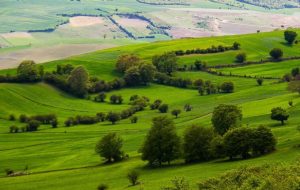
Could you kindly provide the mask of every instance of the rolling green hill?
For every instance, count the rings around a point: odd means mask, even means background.
[[[209,80],[216,84],[226,81],[232,81],[236,87],[234,93],[199,96],[196,89],[185,89],[155,84],[138,87],[126,88],[108,93],[108,95],[118,94],[123,96],[125,102],[121,105],[112,105],[108,103],[97,103],[87,99],[78,99],[47,84],[42,83],[30,84],[14,84],[0,83],[0,189],[12,190],[59,189],[69,190],[94,189],[101,183],[109,184],[110,189],[143,189],[147,190],[158,189],[175,177],[184,177],[190,182],[192,189],[196,189],[197,182],[212,177],[218,176],[227,171],[246,165],[256,166],[266,163],[293,163],[300,155],[299,145],[300,141],[299,127],[300,123],[300,95],[287,91],[287,83],[280,82],[276,79],[265,79],[263,86],[258,86],[255,78],[244,78],[228,76],[219,76],[200,71],[176,72],[175,75],[187,78]],[[184,104],[190,103],[194,109],[190,112],[183,112],[178,119],[174,119],[179,135],[189,126],[195,124],[211,128],[211,114],[214,108],[220,104],[236,104],[243,110],[243,126],[255,127],[259,125],[265,125],[270,126],[278,141],[277,150],[270,154],[261,157],[238,161],[218,160],[188,165],[183,164],[183,160],[177,160],[170,166],[154,169],[146,167],[146,162],[141,161],[139,150],[146,134],[151,126],[151,119],[162,114],[147,108],[143,111],[137,113],[139,120],[137,124],[131,124],[129,119],[123,120],[112,126],[107,122],[91,125],[80,125],[67,128],[63,123],[66,118],[79,114],[84,115],[93,115],[99,112],[119,111],[129,107],[129,97],[135,94],[149,97],[152,102],[157,98],[170,105],[170,110],[177,108],[183,109]],[[197,59],[207,61],[209,66],[229,64],[235,64],[234,57],[239,52],[246,52],[250,61],[257,61],[268,58],[270,49],[277,47],[284,49],[284,57],[298,56],[300,49],[300,45],[289,46],[285,45],[282,31],[273,32],[235,36],[215,37],[196,39],[187,39],[149,43],[119,47],[73,57],[44,64],[46,70],[51,71],[59,64],[83,65],[87,68],[91,76],[96,76],[105,80],[110,80],[122,76],[115,71],[115,63],[118,56],[125,53],[135,53],[147,62],[151,62],[152,56],[170,51],[200,48],[206,48],[215,45],[230,45],[234,42],[240,42],[241,50],[215,54],[182,56],[179,61],[181,65],[185,64],[190,65]],[[101,137],[110,132],[117,132],[124,140],[124,151],[129,155],[129,159],[115,164],[103,164],[98,155],[94,152],[95,144]],[[300,67],[299,60],[272,63],[256,64],[248,66],[219,69],[225,73],[231,72],[238,75],[269,76],[280,78],[294,67]],[[7,128],[11,125],[23,126],[18,121],[8,121],[9,114],[21,115],[47,114],[52,113],[58,115],[59,127],[54,129],[44,125],[36,132],[11,134]],[[290,117],[286,125],[281,127],[278,122],[270,120],[270,109],[280,106],[288,110]],[[130,188],[126,175],[130,169],[137,169],[141,174],[141,185]],[[4,171],[8,168],[18,171],[23,170],[26,166],[31,175],[12,177],[6,177]],[[7,73],[14,74],[16,70],[1,70],[1,74]],[[293,101],[294,106],[289,106],[288,101]],[[175,118],[167,113],[169,117]]]

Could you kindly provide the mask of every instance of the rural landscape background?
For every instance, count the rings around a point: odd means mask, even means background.
[[[300,0],[258,0],[61,0],[1,0],[0,7],[0,190],[69,189],[146,189],[180,190],[197,189],[300,189],[300,184],[300,42]]]

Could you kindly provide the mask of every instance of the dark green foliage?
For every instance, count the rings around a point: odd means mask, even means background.
[[[26,131],[30,132],[33,131],[37,131],[39,126],[40,126],[40,122],[36,120],[32,120],[28,121],[28,122],[26,126]]]
[[[230,157],[231,160],[234,157],[240,156],[244,159],[248,158],[250,157],[250,153],[252,142],[251,138],[252,136],[252,129],[241,127],[242,128],[238,128],[230,130],[224,135],[224,142],[226,153],[226,155]]]
[[[19,128],[17,126],[13,125],[9,127],[9,132],[12,133],[18,133],[19,132]]]
[[[97,190],[107,190],[108,188],[109,187],[105,184],[100,184],[97,188]]]
[[[300,177],[300,163],[298,162],[291,165],[273,164],[269,164],[256,167],[242,167],[236,170],[227,172],[220,177],[208,179],[198,183],[198,189],[201,190],[263,190],[298,190],[300,186],[299,175]]]
[[[122,96],[120,95],[111,95],[110,100],[111,104],[122,104],[123,100]]]
[[[226,152],[224,142],[223,137],[219,135],[216,136],[211,140],[210,145],[210,154],[212,157],[213,158],[222,158],[226,156]]]
[[[173,52],[168,52],[170,53],[165,53],[159,56],[154,56],[152,60],[153,65],[154,65],[159,72],[168,73],[166,74],[171,75],[172,72],[176,71],[177,67],[177,62],[178,58],[177,58],[175,53]]]
[[[25,114],[21,114],[19,117],[19,121],[22,123],[26,123],[29,119]]]
[[[258,128],[254,130],[251,138],[252,142],[252,150],[254,155],[261,155],[274,151],[277,141],[270,128],[268,128],[264,126],[259,126]]]
[[[200,87],[204,86],[204,81],[202,79],[198,79],[194,81],[193,84],[195,87]]]
[[[130,185],[134,186],[138,184],[139,184],[139,180],[138,182],[140,174],[135,170],[132,170],[128,172],[127,175],[127,179],[129,180],[130,184]]]
[[[139,71],[139,67],[137,66],[133,66],[135,67],[132,67],[127,70],[126,70],[124,78],[126,82],[127,85],[132,86],[139,85],[141,80],[140,72]]]
[[[147,160],[151,166],[158,165],[160,166],[167,161],[168,165],[172,161],[180,157],[180,137],[176,134],[176,130],[173,121],[165,116],[160,116],[162,117],[157,117],[153,118],[153,123],[152,127],[148,133],[141,149],[142,155],[142,160]]]
[[[192,106],[189,104],[185,104],[184,109],[187,113],[188,112],[192,110]]]
[[[104,92],[100,92],[94,99],[94,101],[99,102],[104,102],[106,98],[106,94]]]
[[[297,66],[297,68],[293,68],[291,72],[292,76],[295,77],[300,74],[300,70]]]
[[[161,113],[167,113],[169,108],[168,104],[163,104],[159,106],[158,109]]]
[[[17,71],[17,76],[19,81],[22,82],[35,82],[40,81],[42,77],[40,71],[39,67],[38,67],[34,61],[28,60],[26,61],[24,61],[18,66]]]
[[[130,119],[131,123],[137,123],[138,119],[138,117],[136,116],[132,116]]]
[[[203,62],[199,60],[196,60],[194,63],[195,69],[201,71],[199,70],[204,70],[206,67],[206,62]]]
[[[153,104],[150,105],[151,110],[153,110],[158,109],[162,102],[161,100],[155,100]]]
[[[140,83],[145,84],[143,85],[147,85],[148,83],[153,81],[155,72],[156,72],[156,68],[153,65],[144,63],[139,66],[140,79]]]
[[[178,116],[181,112],[181,110],[179,109],[176,109],[172,110],[171,114],[175,116],[177,119],[178,117]]]
[[[124,152],[122,151],[123,141],[116,133],[109,133],[101,138],[96,145],[95,152],[98,154],[102,157],[106,159],[107,162],[114,162],[119,161],[123,159]]]
[[[236,42],[234,42],[232,47],[233,47],[234,50],[236,50],[240,49],[240,45],[241,47],[240,43]]]
[[[74,66],[70,64],[65,64],[67,65],[57,65],[56,72],[56,74],[63,75],[69,75],[72,71],[74,68]]]
[[[297,37],[297,33],[294,31],[288,30],[287,29],[284,33],[285,40],[289,43],[288,44],[292,45],[296,39]]]
[[[236,55],[236,62],[240,63],[244,63],[246,61],[247,57],[246,53],[243,52]]]
[[[96,114],[96,118],[97,117],[99,122],[101,122],[105,121],[106,115],[105,113],[101,112],[100,112]]]
[[[215,129],[215,131],[221,135],[225,134],[230,128],[232,128],[239,127],[241,124],[242,116],[242,112],[237,106],[233,105],[226,105],[222,104],[220,105],[214,109],[211,121],[212,121],[213,126]]]
[[[263,78],[259,78],[256,80],[258,85],[261,86],[263,83],[264,79]]]
[[[271,119],[274,120],[281,121],[281,124],[284,125],[284,121],[287,121],[289,117],[289,115],[286,110],[280,107],[275,107],[277,108],[273,108],[271,111]]]
[[[196,126],[192,126],[185,131],[184,136],[184,141],[183,145],[184,153],[184,158],[187,163],[191,162],[204,161],[205,161],[211,158],[210,151],[210,144],[214,136],[214,131],[210,128]]]
[[[57,119],[53,120],[52,119],[51,124],[52,128],[57,128],[58,123]]]
[[[283,57],[283,51],[279,48],[275,48],[270,51],[270,55],[273,59],[277,60]]]
[[[72,70],[72,71],[67,81],[70,88],[70,91],[75,95],[82,98],[83,97],[87,95],[87,84],[89,79],[89,75],[85,68],[83,66],[79,66]]]
[[[57,116],[54,114],[46,114],[44,115],[36,115],[32,116],[27,120],[34,120],[38,121],[42,124],[51,124],[53,120],[54,121],[57,121]]]
[[[106,117],[106,120],[110,121],[113,125],[114,124],[121,119],[121,117],[119,113],[111,112],[109,112]]]
[[[230,82],[225,82],[221,84],[220,88],[222,92],[227,93],[232,93],[234,90],[234,86],[233,82],[228,81]]]
[[[16,119],[15,115],[14,114],[10,114],[8,119],[11,121],[15,121]]]

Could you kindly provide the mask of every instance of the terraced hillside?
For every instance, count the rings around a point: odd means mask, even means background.
[[[193,65],[195,60],[207,61],[207,66],[211,68],[213,72],[189,70],[175,72],[174,76],[186,78],[193,80],[199,79],[208,80],[215,84],[219,84],[225,81],[233,81],[235,88],[234,92],[226,94],[220,93],[209,95],[200,96],[197,89],[187,88],[180,88],[153,83],[146,86],[129,87],[107,93],[108,98],[112,94],[123,95],[124,103],[120,105],[112,105],[107,101],[103,103],[94,102],[93,99],[78,99],[50,85],[43,83],[24,84],[16,83],[0,83],[0,185],[0,189],[12,190],[59,189],[69,190],[96,189],[99,184],[103,183],[108,185],[110,189],[143,189],[148,190],[159,189],[175,177],[186,177],[192,189],[197,189],[197,183],[208,178],[218,176],[227,171],[247,165],[258,166],[268,163],[293,163],[300,155],[299,145],[300,141],[299,125],[300,121],[300,95],[287,90],[287,82],[279,82],[283,75],[290,72],[292,68],[300,67],[299,59],[247,65],[239,65],[235,61],[235,54],[242,52],[246,52],[249,61],[258,61],[268,59],[270,50],[275,47],[281,48],[284,53],[284,58],[299,56],[300,44],[286,45],[283,36],[283,30],[275,32],[233,36],[187,39],[139,44],[108,49],[43,64],[45,71],[52,71],[60,64],[83,65],[88,71],[91,76],[96,76],[104,80],[109,81],[122,75],[115,70],[115,63],[119,55],[130,53],[135,53],[146,62],[151,62],[153,56],[165,52],[181,50],[202,49],[216,45],[230,46],[235,42],[241,43],[241,49],[211,54],[192,54],[179,57],[180,67]],[[210,128],[212,112],[218,104],[231,104],[238,105],[243,113],[243,125],[252,128],[262,125],[270,126],[278,141],[277,149],[272,153],[260,157],[244,160],[230,161],[226,158],[193,164],[186,164],[180,159],[175,161],[169,166],[154,169],[147,167],[147,163],[141,160],[139,150],[150,127],[152,118],[156,116],[168,115],[175,123],[177,132],[181,136],[185,129],[194,124]],[[65,127],[64,122],[67,118],[77,115],[94,115],[99,112],[120,111],[129,107],[130,97],[135,94],[149,97],[151,102],[158,99],[169,105],[169,109],[183,109],[184,104],[190,104],[194,108],[189,112],[182,112],[177,119],[169,113],[161,113],[148,107],[135,115],[139,118],[137,124],[132,124],[129,119],[122,120],[115,125],[106,122],[90,125],[79,125],[71,127]],[[124,150],[130,157],[122,162],[111,164],[104,164],[102,159],[95,153],[95,143],[108,132],[117,132],[124,140]],[[48,125],[42,125],[37,132],[9,133],[9,125],[23,126],[17,121],[8,120],[10,113],[18,116],[22,114],[33,115],[50,113],[57,114],[59,124],[57,128],[53,128]],[[281,107],[287,110],[290,115],[289,119],[283,127],[279,122],[270,119],[271,108]],[[130,186],[126,177],[127,172],[132,169],[137,170],[141,175],[140,184],[136,186]],[[7,177],[4,172],[5,168],[17,171],[23,171],[25,167],[29,175],[13,177]],[[15,74],[17,70],[1,70],[0,74]],[[265,77],[263,85],[259,86],[255,80],[259,77]],[[233,65],[224,69],[223,65]],[[291,100],[294,106],[288,105]]]

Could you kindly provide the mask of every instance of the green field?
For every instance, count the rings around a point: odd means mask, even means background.
[[[196,183],[210,177],[216,177],[227,171],[246,165],[256,166],[266,163],[293,163],[300,155],[299,145],[300,141],[299,127],[300,123],[300,95],[287,91],[287,83],[279,83],[275,80],[265,80],[262,86],[258,86],[255,79],[218,76],[199,71],[187,72],[178,72],[174,75],[184,78],[210,80],[216,84],[226,81],[232,81],[235,85],[235,93],[200,96],[195,89],[185,89],[155,84],[131,88],[126,88],[108,93],[108,96],[114,94],[122,95],[124,99],[123,105],[112,105],[108,103],[96,103],[91,100],[76,98],[44,83],[30,84],[0,84],[0,189],[11,190],[60,189],[69,190],[96,189],[100,183],[108,184],[111,189],[136,189],[157,190],[175,177],[184,177],[190,182],[192,189],[196,189]],[[238,161],[218,160],[188,165],[183,164],[183,160],[177,160],[170,166],[154,169],[146,167],[147,162],[141,161],[138,151],[151,125],[151,118],[164,114],[148,109],[137,113],[139,120],[137,124],[131,124],[129,119],[123,120],[114,125],[107,122],[91,125],[82,125],[66,128],[63,123],[66,118],[77,115],[93,115],[99,112],[119,111],[129,107],[129,97],[135,94],[148,97],[153,101],[157,98],[170,105],[170,110],[177,108],[183,109],[184,104],[190,103],[194,109],[190,112],[183,112],[178,119],[174,119],[178,133],[181,135],[184,129],[194,124],[211,128],[211,114],[214,108],[220,104],[235,104],[241,107],[243,114],[243,126],[256,127],[262,124],[271,127],[278,141],[277,150],[270,154],[261,157]],[[268,58],[270,49],[274,47],[279,47],[283,49],[285,57],[299,55],[300,45],[286,46],[284,42],[282,30],[275,32],[233,36],[202,38],[198,39],[187,39],[139,44],[103,50],[62,60],[45,63],[45,69],[49,71],[54,69],[59,64],[84,65],[92,76],[96,76],[105,80],[110,80],[122,76],[115,71],[115,62],[118,56],[125,53],[135,53],[147,62],[151,62],[151,56],[165,52],[183,49],[206,48],[212,45],[231,45],[235,41],[241,44],[241,51],[246,52],[249,59],[253,61]],[[101,137],[110,132],[117,132],[124,140],[124,151],[129,155],[129,159],[115,164],[106,165],[94,151],[95,144]],[[37,132],[10,134],[8,127],[13,124],[22,127],[21,123],[8,121],[9,114],[21,115],[48,114],[53,113],[58,116],[59,124],[58,128],[54,129],[43,125]],[[230,72],[241,75],[280,77],[294,68],[300,66],[298,61],[275,62],[228,69],[222,69],[222,72]],[[234,57],[237,52],[232,51],[224,53],[192,56],[179,58],[180,64],[193,64],[194,59],[206,60],[209,65],[234,64]],[[270,120],[270,109],[280,106],[288,110],[290,117],[286,125],[281,127],[278,122]],[[134,187],[128,187],[127,172],[132,169],[137,169],[141,174],[141,185]],[[27,166],[31,175],[15,177],[6,177],[4,170],[10,168],[16,171],[23,170]],[[13,70],[1,70],[0,74],[9,73],[13,74],[17,72]],[[295,106],[291,107],[287,103],[292,100]]]

